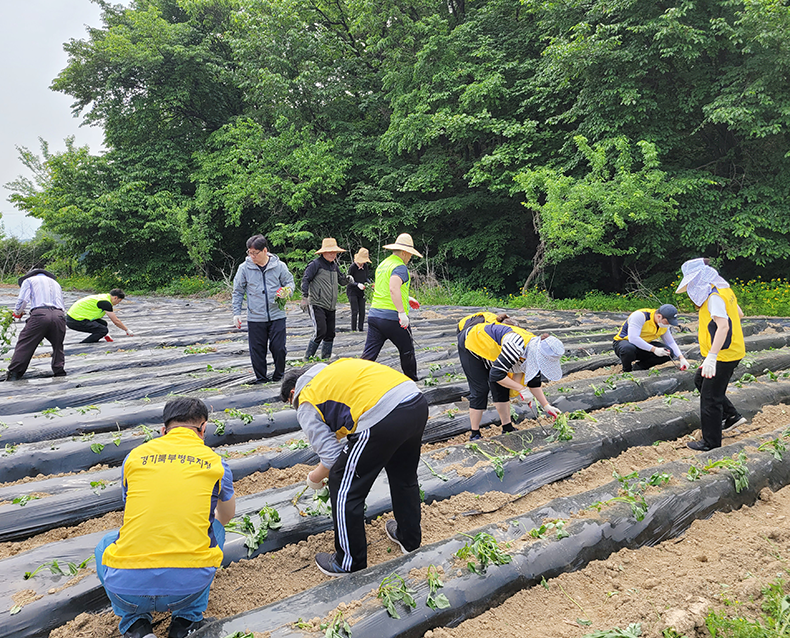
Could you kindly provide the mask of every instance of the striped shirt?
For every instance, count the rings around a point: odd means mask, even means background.
[[[61,287],[55,280],[43,274],[39,274],[23,280],[15,309],[15,314],[20,314],[25,308],[29,306],[31,310],[40,307],[49,307],[58,308],[65,311],[65,307]]]
[[[502,338],[501,349],[501,353],[494,362],[489,362],[483,358],[484,363],[491,366],[490,380],[497,381],[504,379],[507,375],[514,367],[519,365],[521,358],[525,356],[526,345],[522,336],[515,332],[509,332]]]

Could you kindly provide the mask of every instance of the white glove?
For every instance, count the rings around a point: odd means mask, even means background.
[[[310,475],[308,474],[306,481],[307,486],[312,489],[317,491],[323,488],[325,483],[325,479],[319,482],[315,482],[310,479]]]
[[[669,357],[670,353],[668,349],[661,347],[654,347],[653,353],[657,356],[660,357]]]
[[[234,316],[233,317],[233,323],[236,328],[240,330],[242,322],[242,318],[240,315],[236,315]]]
[[[701,369],[701,373],[704,378],[713,378],[716,373],[716,364],[717,354],[709,353],[704,360]]]
[[[557,408],[550,404],[545,405],[543,408],[544,412],[549,416],[555,419],[558,417],[561,411]]]
[[[364,291],[365,289],[365,285],[361,283],[358,283],[356,284],[359,289]]]
[[[127,336],[133,337],[134,335],[131,331],[127,330],[126,333]]]
[[[685,357],[681,356],[679,360],[680,364],[680,370],[683,371],[687,370],[689,366],[689,364]]]
[[[410,323],[408,315],[406,312],[399,312],[398,314],[398,318],[400,326],[405,329],[408,328]]]

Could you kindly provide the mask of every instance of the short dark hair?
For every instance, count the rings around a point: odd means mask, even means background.
[[[201,399],[190,397],[182,397],[168,401],[165,405],[163,411],[163,419],[165,427],[168,428],[171,422],[176,421],[183,424],[199,426],[204,422],[208,420],[208,410],[205,404]]]
[[[246,247],[249,251],[250,248],[261,251],[269,248],[269,244],[266,238],[262,234],[258,234],[249,238],[246,243]]]
[[[280,394],[281,400],[284,402],[288,402],[291,391],[294,390],[298,379],[313,366],[303,366],[305,367],[291,368],[286,371],[283,377]]]
[[[121,299],[125,299],[125,294],[123,290],[118,288],[114,289],[112,289],[109,294],[113,296],[117,297]]]

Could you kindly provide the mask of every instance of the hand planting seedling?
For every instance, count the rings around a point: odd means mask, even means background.
[[[400,601],[408,608],[416,608],[416,601],[412,595],[417,592],[408,586],[403,578],[397,574],[392,574],[384,579],[381,583],[378,589],[377,596],[391,617],[397,619],[401,619],[395,607],[395,602]]]
[[[93,554],[78,564],[71,562],[67,562],[68,573],[59,565],[57,560],[45,563],[41,565],[31,572],[25,572],[23,578],[24,580],[28,580],[32,578],[38,573],[45,568],[48,568],[53,575],[69,575],[73,576],[78,574],[79,570],[84,569],[90,561],[94,559]]]
[[[250,423],[253,421],[254,417],[251,415],[234,408],[227,408],[223,411],[232,418],[236,418],[241,420],[245,425]]]
[[[783,456],[783,452],[786,451],[786,447],[780,437],[776,439],[770,440],[763,443],[758,447],[758,451],[765,451],[772,447],[771,453],[776,460],[782,460]]]
[[[426,600],[426,605],[433,610],[447,608],[451,606],[449,599],[443,594],[437,591],[443,587],[443,583],[439,575],[438,568],[432,564],[428,566],[427,577],[429,588],[429,594]]]
[[[23,495],[23,496],[12,498],[12,504],[16,504],[22,507],[26,505],[30,500],[36,500],[40,498],[39,496]]]
[[[554,521],[542,524],[539,528],[534,528],[528,532],[529,536],[536,539],[541,539],[549,532],[556,529],[556,537],[558,540],[569,537],[569,533],[564,530],[565,521],[561,519],[558,519]]]
[[[506,564],[512,562],[512,557],[501,550],[497,541],[492,535],[485,532],[480,532],[473,537],[467,534],[461,534],[471,539],[471,543],[468,542],[453,555],[467,562],[467,566],[469,570],[475,573],[480,574],[484,572],[489,564],[500,565]]]
[[[719,461],[712,461],[705,465],[702,469],[707,472],[715,468],[724,468],[730,471],[734,480],[736,492],[739,493],[748,487],[748,469],[746,464],[747,458],[745,452],[739,452],[731,457],[727,457]]]

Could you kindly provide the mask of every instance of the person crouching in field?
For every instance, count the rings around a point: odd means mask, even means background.
[[[631,314],[614,337],[613,350],[621,361],[624,373],[634,370],[645,370],[670,360],[670,353],[679,359],[680,369],[684,371],[688,369],[688,362],[682,354],[671,333],[670,326],[678,326],[677,309],[672,304],[665,304],[656,310],[647,308],[638,310]]]
[[[215,572],[222,562],[226,525],[236,513],[232,473],[225,460],[204,444],[208,415],[207,405],[197,398],[180,398],[167,402],[163,411],[162,436],[139,446],[130,452],[124,460],[122,472],[123,494],[125,506],[123,524],[120,530],[106,534],[95,550],[97,573],[115,612],[120,618],[119,629],[124,638],[155,638],[152,629],[152,612],[173,612],[168,638],[183,638],[201,626]]]
[[[93,295],[79,299],[70,307],[66,314],[66,324],[69,329],[90,334],[81,343],[96,343],[102,338],[109,342],[114,341],[109,335],[108,323],[102,318],[106,314],[109,319],[128,336],[134,336],[132,332],[124,325],[116,315],[114,308],[125,299],[125,292],[120,289],[113,289],[109,293]]]
[[[342,358],[330,364],[317,364],[307,368],[294,368],[287,371],[281,387],[281,398],[295,407],[299,423],[321,463],[307,475],[307,485],[319,490],[327,478],[331,499],[335,538],[335,553],[317,553],[315,559],[319,570],[330,576],[339,576],[365,568],[367,564],[367,549],[364,512],[366,498],[381,470],[386,469],[395,520],[386,521],[385,528],[388,537],[406,553],[419,547],[421,542],[421,518],[419,486],[417,476],[422,438],[428,416],[428,404],[416,384],[403,374],[379,363],[358,359]]]
[[[700,393],[700,412],[702,440],[686,443],[689,448],[700,451],[721,447],[723,431],[732,429],[747,422],[726,396],[726,390],[734,370],[745,355],[745,343],[740,321],[744,315],[730,286],[703,257],[687,261],[682,265],[683,277],[675,293],[686,292],[699,311],[698,337],[701,353],[705,358],[695,377],[695,384]]]

